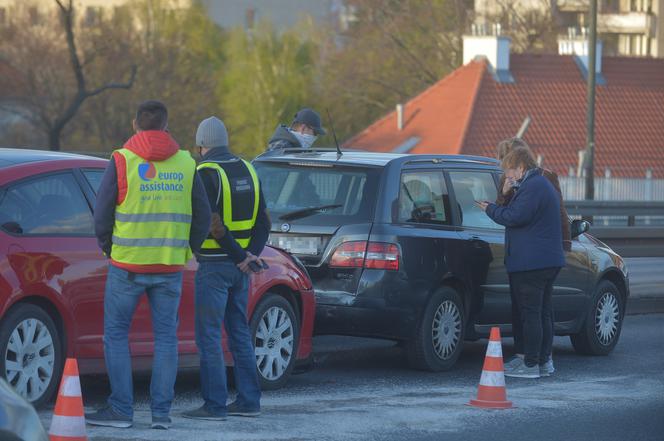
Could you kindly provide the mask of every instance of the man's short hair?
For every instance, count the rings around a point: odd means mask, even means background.
[[[521,138],[517,137],[513,137],[504,140],[499,143],[497,149],[497,158],[502,161],[505,156],[510,153],[513,149],[518,147],[522,147],[530,149],[527,143]]]
[[[138,128],[143,131],[150,130],[163,130],[166,128],[168,120],[168,112],[166,107],[162,102],[155,100],[148,100],[139,104],[136,115],[136,124]]]
[[[501,167],[505,170],[510,169],[515,169],[522,167],[527,170],[537,167],[537,162],[531,150],[526,147],[516,147],[502,159]]]

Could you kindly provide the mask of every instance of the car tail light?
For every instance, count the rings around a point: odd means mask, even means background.
[[[365,260],[365,267],[367,268],[391,270],[397,271],[399,268],[399,248],[394,244],[387,243],[369,242]]]
[[[349,242],[346,242],[337,247],[332,256],[330,262],[330,266],[335,267],[349,267],[362,268],[364,264],[364,260],[366,252],[367,242],[363,241],[353,241]]]
[[[381,269],[398,271],[399,267],[399,262],[400,254],[397,245],[388,243],[358,241],[344,242],[336,248],[330,260],[330,267],[344,267]]]

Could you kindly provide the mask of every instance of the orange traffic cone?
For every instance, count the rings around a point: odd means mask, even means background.
[[[49,433],[50,441],[87,441],[81,390],[78,369],[76,359],[68,358],[66,361],[52,421]]]
[[[505,409],[513,407],[511,401],[507,401],[501,343],[500,331],[498,327],[492,327],[491,331],[482,373],[478,389],[477,399],[471,400],[468,404],[476,407],[487,408]]]

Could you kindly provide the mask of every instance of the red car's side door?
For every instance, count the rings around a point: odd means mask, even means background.
[[[59,170],[23,179],[8,187],[1,209],[11,215],[11,238],[8,253],[9,265],[16,276],[17,296],[46,296],[61,308],[68,341],[68,352],[77,356],[97,358],[104,355],[101,343],[103,322],[103,292],[106,270],[106,262],[96,243],[90,202],[84,195],[82,176],[74,170]]]

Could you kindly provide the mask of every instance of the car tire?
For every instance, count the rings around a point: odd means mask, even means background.
[[[621,331],[624,314],[624,299],[617,287],[608,280],[602,280],[597,286],[593,295],[590,306],[580,332],[569,336],[576,353],[590,355],[607,355],[613,350],[618,341]]]
[[[432,371],[443,371],[451,369],[459,357],[463,346],[465,319],[463,305],[460,295],[452,287],[444,287],[432,295],[428,302],[415,337],[409,344],[407,350],[409,365],[416,369]]]
[[[56,392],[62,374],[64,355],[60,336],[58,330],[49,314],[40,307],[30,304],[19,304],[10,311],[2,320],[0,327],[0,373],[17,392],[34,406],[38,408],[49,402]]]
[[[257,370],[261,388],[265,390],[274,390],[283,387],[292,373],[296,359],[298,347],[300,328],[299,321],[291,304],[282,296],[272,293],[267,293],[254,310],[250,323],[251,335],[255,346]]]

